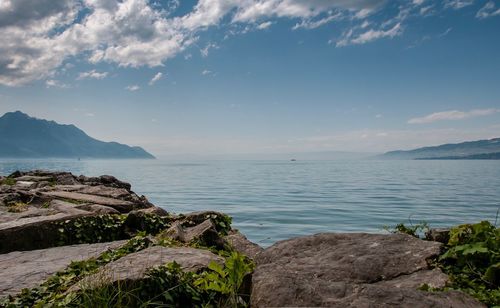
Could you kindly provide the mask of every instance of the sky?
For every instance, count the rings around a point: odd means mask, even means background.
[[[196,154],[280,153],[330,151],[378,152],[454,142],[500,137],[500,1],[482,0],[218,0],[181,1],[177,0],[0,0],[0,114],[21,109],[32,116],[75,125],[97,139],[138,145],[158,156]]]

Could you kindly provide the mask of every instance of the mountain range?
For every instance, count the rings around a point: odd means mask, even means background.
[[[455,144],[446,144],[437,146],[425,147],[407,151],[392,151],[378,156],[378,158],[389,159],[500,159],[500,138],[494,138],[494,139],[464,142]]]
[[[97,140],[87,135],[85,132],[73,125],[64,125],[51,121],[35,118],[19,111],[14,112],[9,112],[0,117],[0,157],[19,158],[135,158],[142,158],[153,159],[155,157],[140,147],[133,147],[115,142],[105,142]]]

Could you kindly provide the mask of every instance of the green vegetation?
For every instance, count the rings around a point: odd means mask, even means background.
[[[246,277],[253,271],[254,265],[247,257],[236,252],[219,251],[220,255],[226,257],[223,265],[213,262],[209,264],[208,268],[199,273],[183,272],[179,264],[174,262],[150,269],[145,278],[137,281],[120,281],[111,284],[103,274],[102,281],[94,281],[88,286],[81,284],[81,289],[72,292],[70,288],[87,276],[96,273],[99,268],[126,255],[154,245],[143,233],[132,239],[125,245],[118,249],[106,252],[97,258],[73,263],[65,270],[55,274],[38,287],[31,289],[25,289],[17,296],[4,298],[0,303],[0,307],[172,307],[248,307],[249,294],[241,293]]]
[[[28,204],[23,202],[12,202],[14,203],[9,203],[7,206],[7,211],[13,213],[18,213],[26,211],[28,207]]]
[[[209,271],[204,271],[195,282],[195,286],[206,292],[215,292],[219,295],[225,295],[224,297],[216,299],[216,298],[211,299],[211,301],[216,301],[218,307],[237,307],[241,305],[245,306],[244,298],[250,295],[248,294],[240,294],[240,290],[244,281],[248,274],[252,273],[255,265],[246,257],[236,252],[231,252],[227,257],[224,266],[222,266],[215,262],[211,262],[208,267]]]
[[[173,218],[141,213],[128,220],[126,215],[104,215],[83,217],[58,223],[61,245],[83,243],[112,241],[127,235],[130,230],[129,224],[144,229],[133,238],[120,248],[104,252],[99,257],[71,263],[66,269],[51,276],[39,286],[31,289],[24,289],[20,294],[0,299],[0,307],[209,307],[247,307],[249,300],[249,275],[254,269],[253,262],[245,256],[234,251],[228,245],[222,248],[208,247],[201,242],[183,243],[167,238],[152,238],[147,234],[155,234],[169,226]],[[95,274],[105,265],[127,255],[154,245],[172,247],[187,246],[210,250],[226,259],[223,264],[211,262],[206,269],[196,273],[182,271],[180,265],[174,262],[150,269],[143,280],[111,282],[109,276],[104,273],[87,284],[84,278]],[[216,224],[219,234],[227,234],[230,229],[231,218],[225,215],[210,215],[210,219]]]
[[[128,238],[124,231],[124,222],[127,216],[123,215],[112,215],[106,214],[104,215],[82,217],[57,223],[59,235],[59,245],[61,246],[66,245],[101,242],[106,242]]]
[[[86,216],[57,223],[56,226],[59,234],[58,245],[62,246],[66,245],[90,243],[106,242],[130,238],[138,232],[144,232],[148,234],[155,234],[168,227],[171,219],[170,217],[161,217],[155,214],[143,213],[144,214],[135,216],[133,223],[127,218],[127,215],[118,215],[106,214],[94,216]]]
[[[457,226],[451,229],[449,235],[449,241],[445,245],[441,254],[434,263],[434,266],[441,268],[443,272],[449,275],[450,281],[449,285],[445,288],[441,290],[431,288],[427,285],[423,285],[420,290],[430,291],[458,290],[469,294],[490,307],[500,307],[500,229],[486,220],[476,224],[466,224]],[[403,224],[399,224],[393,228],[383,227],[387,230],[393,233],[403,233],[411,235],[418,238],[422,238],[422,234],[429,230],[428,223],[420,223],[415,225],[407,226]]]
[[[2,299],[0,302],[0,307],[66,307],[74,299],[74,294],[69,293],[65,293],[71,286],[84,277],[97,271],[98,268],[108,263],[116,260],[130,253],[136,252],[151,246],[151,241],[146,237],[140,235],[130,240],[123,246],[117,249],[105,252],[97,258],[91,258],[85,261],[73,262],[64,270],[53,275],[38,287],[30,289],[23,289],[20,295],[14,297],[10,296]]]
[[[0,181],[0,185],[7,185],[11,186],[15,185],[17,181],[13,178],[7,177],[5,178],[4,178]]]
[[[500,228],[497,228],[489,222],[485,221],[475,224],[467,224],[458,226],[451,229],[449,241],[446,246],[446,250],[438,259],[438,266],[446,273],[450,276],[451,284],[450,289],[460,290],[471,295],[487,305],[491,307],[496,306],[500,306]]]
[[[414,225],[413,225],[410,220],[410,225],[408,226],[403,223],[398,224],[394,227],[384,226],[384,230],[385,230],[391,233],[401,233],[410,235],[419,238],[423,238],[423,237],[428,230],[429,232],[429,225],[425,222],[421,222]]]
[[[218,232],[222,235],[227,235],[228,233],[231,229],[232,219],[230,216],[223,214],[219,213],[217,214],[213,213],[209,213],[204,216],[202,220],[210,219],[214,224],[217,231]],[[197,224],[197,222],[188,219],[183,222],[182,226],[185,227],[189,227]],[[184,219],[185,217],[184,215],[180,215],[178,219]]]
[[[253,263],[245,257],[237,253],[228,254],[224,265],[220,265],[214,262],[210,264],[208,268],[200,273],[183,272],[179,264],[174,262],[151,269],[143,280],[131,282],[119,282],[112,284],[105,284],[99,288],[84,289],[71,295],[71,301],[67,302],[69,306],[82,307],[215,307],[244,307],[248,305],[245,295],[238,294],[244,279],[253,269]]]

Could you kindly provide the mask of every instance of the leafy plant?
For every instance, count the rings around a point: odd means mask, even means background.
[[[195,285],[206,291],[213,291],[224,295],[227,297],[227,301],[222,300],[218,304],[222,306],[232,307],[245,306],[245,302],[242,297],[239,291],[244,281],[245,277],[253,271],[254,265],[247,257],[237,252],[231,252],[227,258],[223,266],[213,261],[208,265],[208,271],[203,272],[195,282]]]
[[[450,234],[450,238],[446,247],[446,252],[439,257],[439,265],[450,277],[452,284],[449,288],[463,291],[475,297],[479,300],[490,306],[500,306],[500,228],[497,228],[488,221],[483,221],[476,224],[464,224],[451,229]]]
[[[12,186],[16,184],[17,182],[14,178],[8,177],[1,179],[0,181],[0,185],[7,185]]]
[[[106,215],[88,216],[82,217],[57,223],[59,234],[59,245],[66,245],[87,243],[106,242],[128,238],[124,231],[123,225],[126,215],[114,215],[104,214]]]
[[[427,223],[425,222],[421,222],[417,224],[413,225],[411,221],[410,220],[410,225],[408,226],[403,223],[399,223],[394,227],[383,226],[385,230],[391,233],[400,233],[407,234],[413,236],[417,238],[422,238],[424,234],[428,231],[429,231],[429,227]]]

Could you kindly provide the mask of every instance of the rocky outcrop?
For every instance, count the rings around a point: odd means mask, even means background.
[[[16,294],[23,288],[34,288],[24,293],[24,300],[39,300],[29,298],[41,296],[51,300],[60,298],[47,291],[47,283],[36,289],[50,277],[59,277],[48,282],[58,284],[57,295],[75,295],[83,289],[121,285],[138,286],[150,282],[150,269],[169,271],[164,265],[175,261],[185,271],[192,272],[207,271],[216,276],[205,275],[201,277],[237,277],[237,271],[246,267],[237,287],[239,295],[233,303],[249,300],[253,307],[298,307],[302,306],[327,307],[481,307],[480,303],[461,292],[428,292],[420,290],[422,286],[440,289],[448,283],[448,276],[439,269],[430,267],[430,261],[438,256],[449,235],[448,229],[433,229],[427,234],[428,242],[403,234],[380,235],[372,234],[320,234],[282,241],[264,250],[236,230],[230,229],[231,218],[221,213],[212,211],[173,215],[153,205],[143,196],[139,196],[132,191],[130,185],[111,176],[91,177],[75,176],[67,172],[34,171],[30,172],[16,172],[7,177],[0,177],[0,306],[2,306],[2,296]],[[64,272],[71,260],[95,266],[81,276],[75,271]],[[158,291],[172,287],[160,282]],[[250,260],[254,260],[256,267],[252,276]],[[228,263],[234,265],[240,262],[237,268],[224,268]],[[221,264],[220,268],[213,264],[207,269],[211,261]],[[215,289],[222,287],[208,283]],[[73,243],[88,243],[79,246]],[[123,239],[130,239],[125,245]],[[246,256],[237,255],[234,250]]]
[[[39,171],[22,172],[18,171],[0,180],[0,253],[4,253],[17,250],[27,250],[47,248],[58,245],[59,230],[59,223],[73,220],[85,216],[91,216],[107,214],[126,214],[131,211],[138,210],[149,211],[145,213],[161,213],[165,215],[166,211],[153,206],[144,196],[139,196],[132,191],[130,184],[121,181],[111,176],[90,177],[76,176],[68,172]]]
[[[84,244],[29,251],[18,251],[5,254],[0,254],[0,290],[0,297],[19,293],[24,288],[32,288],[37,286],[53,274],[66,268],[72,261],[79,261],[99,256],[100,254],[109,249],[113,249],[122,245],[127,241],[118,241],[110,243]]]
[[[430,284],[436,287],[443,287],[446,282],[446,276],[437,269],[431,271],[428,260],[439,255],[441,243],[420,240],[410,236],[401,234],[384,235],[364,234],[318,234],[279,242],[259,254],[256,259],[257,265],[252,279],[253,286],[250,304],[255,307],[293,307],[304,306],[327,307],[481,307],[480,303],[460,292],[426,292],[418,290],[419,285]]]

